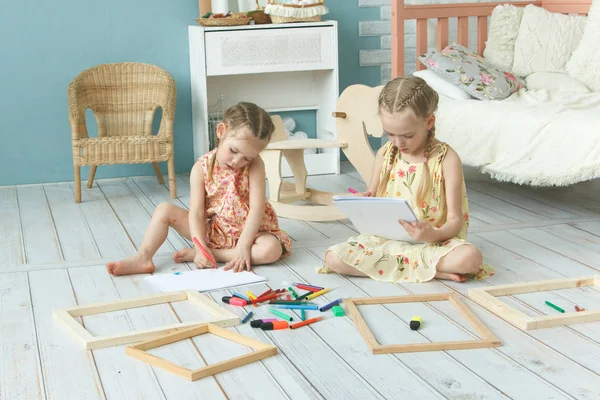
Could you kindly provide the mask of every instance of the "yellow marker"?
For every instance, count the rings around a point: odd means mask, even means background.
[[[310,295],[305,298],[307,300],[312,300],[312,299],[317,297],[326,293],[331,289],[327,288],[324,288],[326,289],[323,289]]]
[[[249,291],[246,292],[246,293],[250,299],[251,300],[255,300],[256,298],[256,296],[252,293]]]

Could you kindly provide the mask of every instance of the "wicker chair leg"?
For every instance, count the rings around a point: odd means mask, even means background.
[[[159,165],[157,162],[153,162],[155,173],[157,177],[158,182],[162,185],[165,183],[164,180],[163,176],[160,169]]]
[[[80,167],[75,165],[74,170],[74,174],[75,194],[75,202],[80,204],[81,200],[81,180]]]
[[[169,158],[168,163],[168,176],[169,180],[170,196],[173,199],[177,198],[176,188],[175,173],[174,158],[171,154],[171,158]]]
[[[88,179],[87,186],[88,188],[92,188],[95,175],[97,169],[97,165],[93,165],[90,171],[89,177]]]

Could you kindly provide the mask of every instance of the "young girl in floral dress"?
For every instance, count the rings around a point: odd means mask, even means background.
[[[106,264],[110,274],[119,275],[154,272],[152,257],[167,237],[169,227],[173,227],[176,231],[189,240],[196,238],[212,259],[226,263],[225,269],[232,269],[236,272],[251,268],[252,264],[269,264],[291,253],[291,239],[285,232],[279,229],[277,217],[274,210],[266,198],[265,166],[259,155],[269,143],[275,127],[268,113],[253,103],[242,102],[227,109],[222,122],[217,126],[218,146],[199,159],[192,168],[190,179],[190,211],[170,203],[163,203],[157,206],[138,252],[123,260]],[[188,248],[177,251],[173,257],[176,262],[194,262],[198,268],[214,267],[213,263],[195,243],[194,248]]]
[[[463,281],[470,277],[480,279],[493,275],[493,268],[482,264],[482,255],[478,248],[468,242],[466,238],[469,223],[468,204],[460,157],[453,149],[435,138],[435,114],[439,98],[437,93],[419,77],[396,78],[383,87],[379,99],[379,111],[383,128],[390,141],[378,151],[375,159],[371,181],[367,192],[358,194],[363,196],[394,197],[408,200],[418,218],[417,222],[398,221],[417,243],[396,241],[370,235],[353,236],[346,242],[330,247],[325,255],[325,264],[319,272],[326,273],[331,271],[356,276],[367,276],[380,281],[399,282],[425,282],[433,278]]]

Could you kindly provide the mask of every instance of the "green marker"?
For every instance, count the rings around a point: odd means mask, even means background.
[[[549,306],[562,313],[564,313],[564,309],[561,308],[547,301],[545,301],[545,305],[546,304]]]
[[[293,319],[292,317],[284,313],[279,311],[272,308],[269,308],[269,312],[275,315],[288,321],[292,321]]]
[[[295,299],[299,299],[297,298],[299,297],[296,291],[291,287],[288,288],[288,289],[292,294]]]

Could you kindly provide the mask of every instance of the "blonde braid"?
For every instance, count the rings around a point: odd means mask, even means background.
[[[406,108],[410,108],[416,117],[425,120],[427,119],[436,111],[439,99],[438,95],[423,79],[413,76],[406,78],[397,78],[388,82],[381,91],[379,98],[379,109],[391,114],[401,111]],[[424,169],[417,193],[416,199],[418,204],[416,205],[420,208],[432,186],[432,180],[430,173],[428,162],[432,154],[434,148],[433,144],[435,136],[435,125],[428,132],[423,153],[424,157]],[[381,175],[381,179],[377,195],[380,196],[385,194],[385,189],[390,178],[391,169],[399,150],[393,143],[390,155],[386,160],[385,171]]]
[[[428,132],[424,152],[424,163],[422,177],[420,181],[416,196],[417,202],[417,206],[422,209],[421,206],[427,197],[427,193],[431,192],[432,184],[432,180],[429,168],[429,164],[428,161],[432,154],[433,146],[433,140],[435,136],[435,129],[433,126]],[[424,211],[422,211],[423,217],[425,216]]]

